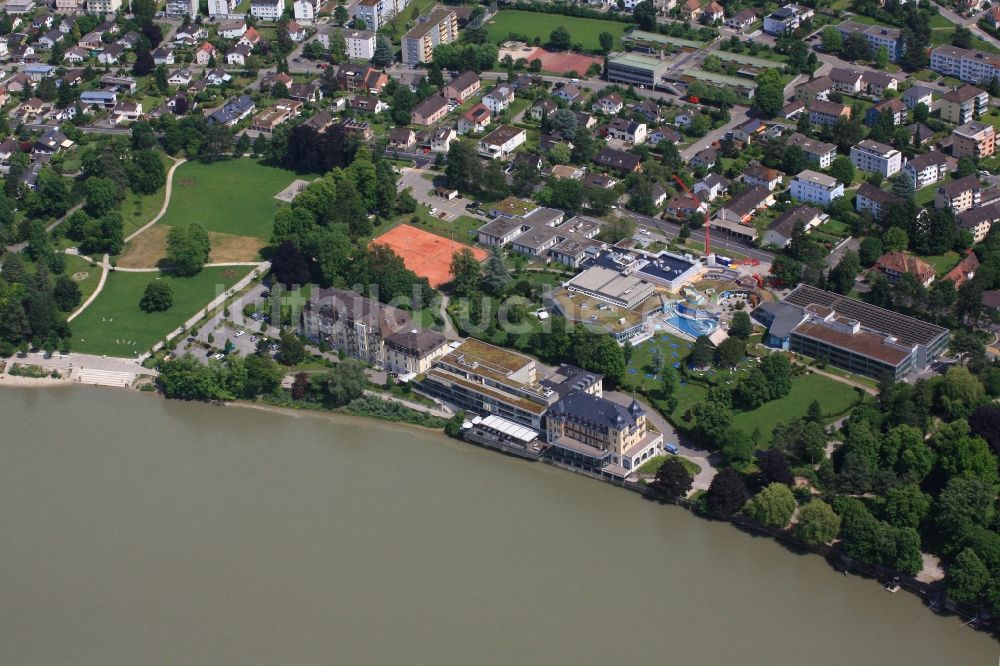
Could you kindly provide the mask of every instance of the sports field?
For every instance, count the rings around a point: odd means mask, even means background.
[[[580,43],[585,50],[600,51],[599,34],[603,32],[610,32],[615,38],[614,48],[620,48],[621,38],[629,24],[619,22],[515,10],[501,10],[485,26],[491,41],[498,44],[509,39],[511,35],[526,36],[530,41],[537,37],[544,43],[548,41],[551,33],[556,27],[563,26],[569,31],[573,44]]]
[[[419,276],[427,278],[433,288],[448,282],[451,278],[449,270],[453,254],[462,249],[470,249],[479,261],[483,261],[487,256],[486,252],[478,248],[469,248],[468,246],[406,224],[395,227],[374,239],[373,243],[387,245],[403,259],[405,266]]]
[[[264,165],[254,159],[244,158],[207,164],[195,161],[186,162],[177,169],[174,175],[171,198],[167,211],[157,224],[172,225],[199,222],[208,231],[255,238],[267,241],[271,235],[275,210],[283,204],[273,197],[297,178],[296,174],[288,170]]]
[[[72,350],[85,353],[123,357],[133,357],[149,349],[154,344],[196,314],[214,298],[247,274],[254,267],[233,267],[229,268],[207,268],[194,277],[184,278],[155,272],[143,273],[111,272],[98,298],[82,313],[70,323],[73,336]],[[138,307],[147,283],[157,279],[165,281],[173,288],[174,304],[166,312],[146,313]]]

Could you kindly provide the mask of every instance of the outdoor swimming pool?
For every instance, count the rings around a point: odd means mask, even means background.
[[[704,311],[691,308],[686,306],[682,303],[674,303],[665,305],[665,312],[668,316],[665,322],[672,327],[689,336],[696,338],[702,335],[711,335],[719,326],[718,318]]]

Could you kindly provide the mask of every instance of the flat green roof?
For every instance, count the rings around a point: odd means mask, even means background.
[[[609,64],[617,64],[633,68],[644,69],[654,71],[667,65],[667,62],[657,58],[633,53],[630,53],[619,56],[613,57],[609,59]]]
[[[746,90],[754,90],[756,83],[751,80],[709,72],[695,68],[684,68],[683,74],[690,77],[701,80],[722,85],[735,87]]]
[[[779,69],[783,68],[785,63],[777,60],[770,60],[762,58],[718,50],[710,52],[721,60],[736,62],[762,68],[774,68]]]
[[[674,37],[657,33],[635,30],[625,35],[622,39],[627,39],[663,43],[684,47],[699,48],[703,46],[705,42],[698,41]]]

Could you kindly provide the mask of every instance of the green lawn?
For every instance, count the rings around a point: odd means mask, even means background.
[[[821,375],[811,374],[794,378],[791,392],[784,398],[767,403],[755,410],[736,414],[732,425],[750,435],[758,427],[762,435],[761,445],[768,445],[771,440],[771,431],[777,422],[790,422],[806,415],[809,405],[815,399],[819,399],[824,416],[831,416],[847,409],[857,400],[858,394],[852,387]]]
[[[66,261],[65,274],[74,279],[81,291],[81,302],[85,301],[93,292],[98,284],[101,273],[101,266],[91,266],[90,262],[76,255],[65,255]]]
[[[443,220],[430,215],[426,207],[418,204],[417,211],[413,214],[404,215],[388,223],[384,222],[374,227],[374,236],[378,236],[401,224],[410,224],[416,227],[465,244],[473,244],[477,237],[476,230],[485,223],[470,216],[462,215],[451,221]],[[418,218],[417,222],[413,220],[414,216]]]
[[[151,195],[138,194],[130,190],[120,207],[124,225],[124,235],[128,236],[151,220],[161,209],[167,188],[163,187]],[[164,165],[167,172],[173,164],[173,160],[161,153],[161,159]]]
[[[917,206],[927,206],[932,205],[938,188],[943,184],[939,182],[920,189],[915,193],[914,201]]]
[[[133,357],[143,352],[198,312],[222,291],[230,287],[249,272],[253,267],[204,269],[198,276],[187,278],[177,277],[165,274],[112,272],[108,277],[104,289],[95,301],[78,317],[70,323],[73,336],[73,350],[85,353],[124,357]],[[156,279],[165,280],[173,288],[174,304],[168,311],[157,313],[146,313],[139,309],[139,302],[148,283]]]
[[[957,265],[960,259],[960,255],[952,250],[941,255],[921,256],[921,258],[934,266],[936,275],[940,277],[944,275]]]
[[[170,204],[160,223],[170,225],[198,222],[209,231],[270,240],[275,210],[284,204],[273,197],[298,178],[297,174],[284,169],[264,165],[250,157],[207,164],[195,161],[186,162],[175,171]],[[312,176],[305,175],[301,179],[312,180]]]
[[[663,455],[651,458],[638,468],[637,472],[640,474],[650,474],[655,475],[659,469],[668,459],[673,458],[678,459],[688,472],[693,476],[701,472],[701,467],[695,463],[687,459],[673,455]]]
[[[540,38],[543,44],[549,40],[550,33],[558,26],[564,27],[569,31],[573,44],[580,43],[585,50],[598,51],[600,47],[598,36],[603,32],[608,32],[615,36],[615,47],[619,48],[621,38],[629,24],[613,21],[581,18],[534,12],[511,10],[502,10],[485,24],[491,42],[500,43],[507,40],[511,34],[526,36],[532,41],[535,37]]]

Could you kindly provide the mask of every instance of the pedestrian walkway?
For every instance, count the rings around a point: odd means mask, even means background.
[[[122,388],[128,388],[136,378],[134,373],[123,372],[90,368],[91,369],[79,369],[74,380],[83,384],[104,386]]]

